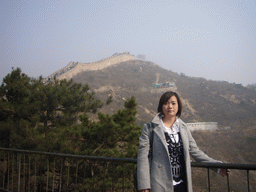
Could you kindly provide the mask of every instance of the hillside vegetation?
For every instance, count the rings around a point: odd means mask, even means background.
[[[125,100],[131,96],[135,97],[138,104],[137,107],[138,112],[137,116],[137,123],[141,125],[150,120],[155,116],[159,99],[162,94],[167,90],[164,89],[158,93],[152,92],[152,85],[157,79],[157,75],[159,78],[159,82],[171,81],[176,83],[178,93],[181,97],[183,104],[183,112],[181,118],[186,122],[218,122],[220,130],[216,131],[196,131],[192,133],[199,147],[211,157],[215,158],[227,163],[256,164],[255,158],[256,154],[255,150],[256,146],[256,93],[255,89],[250,89],[238,84],[230,83],[223,81],[213,81],[202,78],[191,77],[166,70],[151,62],[134,60],[121,63],[118,65],[106,68],[102,70],[83,72],[73,77],[74,82],[87,83],[96,92],[97,96],[103,100],[108,96],[112,96],[113,101],[111,104],[100,109],[101,113],[113,113],[122,107]],[[232,174],[230,181],[232,191],[246,191],[246,180],[240,181],[242,178],[246,178],[246,173],[231,170]],[[204,191],[207,186],[206,181],[207,174],[206,170],[201,170],[193,169],[194,191]],[[218,177],[215,173],[211,173],[212,182],[219,184],[211,187],[211,191],[217,191],[226,188],[226,183],[225,179]],[[251,184],[255,189],[256,185],[256,181],[252,179]],[[255,179],[256,175],[253,171],[251,177]],[[230,127],[230,129],[223,129],[226,127]],[[91,118],[96,118],[92,114]]]
[[[229,157],[237,157],[233,159],[226,159],[226,162],[242,163],[246,162],[255,163],[255,158],[256,138],[255,130],[256,116],[256,91],[236,84],[232,84],[222,81],[211,81],[201,78],[188,77],[184,75],[180,75],[171,71],[166,70],[151,62],[135,60],[121,63],[118,65],[97,71],[84,72],[73,77],[74,81],[80,83],[87,83],[96,92],[97,96],[103,100],[109,96],[112,96],[112,103],[99,109],[102,113],[107,113],[112,114],[122,107],[126,99],[132,96],[136,98],[137,104],[137,123],[141,125],[150,120],[156,115],[157,107],[159,99],[163,92],[155,93],[151,93],[152,85],[156,80],[156,74],[159,73],[159,82],[170,81],[174,81],[177,87],[177,91],[181,97],[183,104],[183,110],[181,118],[186,122],[218,122],[220,130],[215,134],[212,132],[194,132],[195,136],[199,135],[198,144],[208,151],[215,152],[211,147],[218,146],[225,151],[226,146],[233,146],[238,149],[242,159],[237,159],[238,155],[234,154]],[[213,139],[217,142],[205,142]],[[224,145],[220,140],[228,142]],[[225,131],[224,127],[231,127]],[[97,116],[90,115],[93,118]],[[209,147],[207,150],[205,146]],[[203,139],[199,136],[202,135]],[[220,158],[224,161],[223,157]]]
[[[256,110],[256,91],[236,84],[232,84],[224,81],[212,81],[201,78],[188,77],[184,75],[180,75],[174,72],[166,70],[151,62],[135,60],[121,63],[118,65],[106,68],[102,70],[83,72],[73,77],[73,81],[80,83],[88,83],[89,87],[95,91],[99,97],[105,98],[105,95],[112,95],[115,101],[107,108],[101,110],[105,112],[110,111],[115,111],[123,105],[118,105],[124,102],[123,99],[128,98],[132,95],[135,96],[139,106],[138,107],[139,114],[138,119],[141,124],[151,119],[155,114],[159,98],[164,91],[157,93],[151,93],[152,85],[158,77],[155,75],[159,74],[159,82],[172,81],[177,85],[177,90],[183,101],[184,109],[182,119],[187,122],[214,121],[218,122],[222,126],[229,126],[233,128],[240,128],[244,126],[251,126],[255,124]]]

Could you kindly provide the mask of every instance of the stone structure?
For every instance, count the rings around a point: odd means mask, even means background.
[[[60,80],[65,79],[69,80],[79,73],[86,71],[90,71],[101,70],[110,66],[116,65],[117,64],[131,60],[135,60],[137,58],[133,55],[132,55],[128,52],[125,52],[121,53],[116,53],[112,55],[112,56],[105,59],[100,60],[96,62],[89,63],[85,63],[71,62],[65,67],[52,74],[46,78],[46,81],[52,80],[54,77]]]
[[[203,130],[208,131],[218,130],[218,123],[216,122],[199,122],[195,123],[186,123],[188,127],[190,130],[191,131]]]
[[[163,93],[169,91],[176,91],[177,89],[177,88],[175,85],[174,87],[162,88],[151,88],[149,89],[151,93]]]

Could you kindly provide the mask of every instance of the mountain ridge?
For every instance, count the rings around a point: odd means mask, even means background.
[[[245,111],[249,109],[249,114],[253,114],[250,119],[255,116],[255,110],[253,110],[253,105],[255,108],[255,103],[256,99],[255,92],[243,87],[238,87],[234,84],[230,84],[226,82],[219,82],[211,81],[201,78],[187,77],[162,68],[152,62],[135,60],[121,63],[117,66],[108,67],[100,71],[88,72],[84,72],[78,75],[73,78],[75,82],[83,83],[87,82],[91,88],[97,92],[99,88],[103,89],[104,86],[112,86],[112,90],[116,91],[116,95],[122,93],[120,97],[123,98],[134,95],[138,102],[144,106],[148,105],[140,98],[144,93],[149,98],[154,97],[151,102],[154,102],[154,108],[150,107],[147,109],[156,110],[156,105],[162,93],[166,92],[166,89],[158,89],[159,93],[152,93],[152,85],[157,78],[156,74],[160,73],[161,75],[159,79],[160,82],[170,81],[175,82],[177,88],[176,90],[180,95],[184,103],[184,115],[188,121],[192,122],[201,121],[214,121],[221,122],[221,124],[228,125],[230,123],[225,123],[220,121],[220,113],[225,118],[231,118],[229,114],[229,107],[234,108],[233,111],[236,111],[236,115],[243,117],[236,108],[239,107]],[[215,116],[210,114],[215,111]],[[222,108],[222,110],[218,110],[218,108]],[[208,115],[208,118],[203,116]],[[209,111],[210,107],[212,112]],[[126,94],[125,92],[131,92]],[[224,110],[225,106],[227,110]],[[110,90],[108,90],[110,95]]]
[[[65,79],[69,80],[73,78],[76,75],[84,71],[90,71],[101,70],[108,67],[119,64],[119,63],[131,60],[135,60],[137,58],[133,55],[132,55],[128,52],[124,52],[122,53],[116,53],[111,56],[107,58],[104,58],[98,61],[90,63],[71,62],[66,66],[50,75],[47,78],[46,76],[47,81],[48,79],[52,79],[55,77],[60,80]]]
[[[171,90],[174,88],[154,88],[152,83],[159,82],[174,82],[176,86],[175,90],[181,98],[183,105],[183,110],[181,118],[185,123],[194,122],[218,122],[220,130],[212,131],[193,131],[192,134],[196,141],[199,148],[212,158],[220,160],[227,163],[241,163],[246,164],[248,163],[255,164],[256,130],[256,91],[237,84],[232,84],[225,81],[214,81],[196,77],[188,77],[183,74],[179,74],[163,68],[152,62],[140,60],[129,60],[97,70],[83,71],[73,76],[73,81],[79,83],[88,84],[91,90],[95,92],[98,98],[105,102],[110,95],[113,101],[99,110],[98,112],[112,114],[118,110],[123,108],[125,101],[132,96],[135,97],[137,105],[137,124],[142,125],[151,120],[156,114],[158,102],[161,95],[167,90]],[[241,178],[246,178],[246,173],[231,170],[232,178],[229,183],[233,191],[245,191],[244,187],[241,183]],[[197,186],[194,191],[204,191],[204,180],[205,176],[203,170],[193,170],[193,176],[194,186]],[[221,177],[216,177],[213,175],[210,180],[217,180],[216,182],[221,189],[225,188],[226,184]],[[90,118],[97,120],[97,114],[90,114]],[[220,128],[230,126],[228,130]],[[256,186],[255,180],[250,186]],[[256,173],[249,173],[255,177]],[[152,89],[159,91],[151,92]]]
[[[225,81],[214,81],[196,77],[188,77],[183,74],[179,74],[163,68],[152,62],[140,60],[136,60],[128,51],[120,54],[115,54],[109,58],[88,64],[91,67],[83,70],[76,66],[64,73],[59,75],[57,78],[62,79],[66,77],[72,78],[76,82],[84,84],[88,84],[91,89],[103,100],[109,96],[114,96],[114,102],[119,103],[119,106],[112,106],[112,112],[122,108],[124,100],[134,95],[138,104],[138,116],[139,122],[143,122],[152,120],[146,117],[150,113],[150,118],[156,114],[156,106],[161,95],[167,90],[176,91],[180,96],[184,105],[183,118],[188,122],[208,122],[210,121],[217,122],[224,126],[233,126],[237,127],[244,124],[255,124],[256,110],[256,91],[244,87],[240,85],[229,83]],[[173,82],[176,87],[168,88],[155,88],[151,85],[157,81],[162,82]],[[101,111],[105,113],[109,110],[107,108],[112,105],[103,107]],[[72,73],[74,68],[76,68],[77,73]],[[147,99],[143,99],[143,95],[147,95]],[[110,64],[106,64],[110,61],[114,61]],[[100,64],[100,68],[96,68],[98,64]]]

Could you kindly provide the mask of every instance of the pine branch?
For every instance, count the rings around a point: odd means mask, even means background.
[[[102,143],[102,144],[93,151],[92,155],[94,155],[94,154],[99,148],[103,146],[104,143],[105,145],[105,142]]]

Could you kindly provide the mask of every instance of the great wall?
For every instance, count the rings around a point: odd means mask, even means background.
[[[45,82],[52,81],[55,77],[59,80],[65,79],[69,80],[76,75],[82,72],[87,71],[92,71],[101,70],[108,67],[112,66],[117,65],[122,62],[127,62],[125,61],[140,59],[142,58],[144,60],[145,56],[141,55],[137,56],[137,58],[133,55],[132,55],[128,52],[125,52],[121,53],[116,53],[109,57],[104,59],[102,59],[96,62],[87,63],[71,62],[68,65],[57,71],[45,78]],[[159,93],[167,91],[176,91],[177,89],[175,82],[171,82],[167,81],[166,82],[158,83],[159,75],[160,74],[156,74],[157,78],[156,82],[153,83],[151,88],[147,89],[148,88],[142,88],[142,92],[150,90],[151,93]],[[195,123],[187,123],[188,128],[192,131],[211,131],[218,130],[218,123],[216,122],[199,122]]]
[[[85,63],[71,62],[65,67],[46,77],[46,81],[52,80],[52,79],[56,78],[60,80],[65,79],[69,80],[76,75],[82,72],[87,71],[92,71],[101,70],[110,66],[116,65],[122,62],[125,62],[131,60],[136,60],[136,57],[128,52],[125,52],[121,53],[116,53],[114,54],[110,57],[103,59],[100,60],[96,62],[89,63]]]

